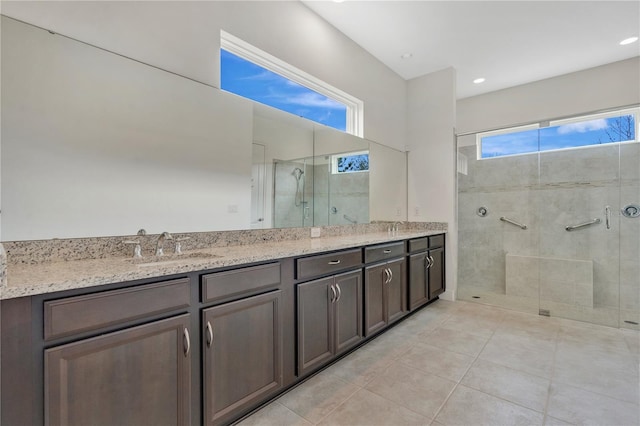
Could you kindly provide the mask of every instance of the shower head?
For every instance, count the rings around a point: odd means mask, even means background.
[[[293,170],[292,174],[298,181],[304,173],[304,171],[297,167]]]

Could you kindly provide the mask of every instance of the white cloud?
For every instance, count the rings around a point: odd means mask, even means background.
[[[558,127],[557,132],[559,134],[582,133],[598,130],[604,129],[608,127],[608,125],[605,119],[598,119],[596,120],[567,124]]]
[[[316,93],[302,93],[291,96],[287,96],[283,97],[283,101],[290,104],[311,107],[325,108],[332,109],[337,109],[344,108],[344,106],[338,102],[328,98]]]

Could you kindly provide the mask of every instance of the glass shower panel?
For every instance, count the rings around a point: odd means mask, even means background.
[[[535,262],[538,255],[538,238],[537,201],[535,192],[538,181],[538,153],[479,159],[475,134],[458,137],[458,222],[459,244],[458,279],[458,297],[463,300],[474,301],[538,314],[538,268]]]
[[[615,213],[620,203],[620,144],[608,144],[540,152],[540,166],[538,214],[541,225],[539,229],[540,250],[539,255],[539,292],[541,313],[553,316],[618,327],[620,296],[619,288],[620,236],[620,217]],[[555,127],[540,130],[541,146],[549,146],[557,136]]]
[[[640,143],[630,143],[620,144],[620,209],[613,209],[612,214],[619,218],[620,236],[620,327],[640,330],[640,217],[628,217],[621,214],[621,209],[630,205],[640,205]]]

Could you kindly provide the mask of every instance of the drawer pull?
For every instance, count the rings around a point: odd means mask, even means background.
[[[333,260],[328,262],[328,265],[337,265],[341,263],[341,260],[339,259],[337,260]]]
[[[211,323],[208,321],[206,325],[206,333],[207,331],[206,342],[208,347],[211,347],[213,340],[213,333]]]
[[[387,254],[389,254],[393,251],[390,249],[386,249],[382,251],[384,252],[382,253]]]
[[[189,353],[190,349],[190,341],[189,332],[187,328],[184,328],[183,336],[184,338],[184,354],[186,357]]]

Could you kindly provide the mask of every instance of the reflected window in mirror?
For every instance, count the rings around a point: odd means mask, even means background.
[[[332,86],[225,32],[221,30],[220,71],[220,85],[221,89],[253,100],[336,129],[359,136],[362,135],[363,102],[356,98]]]
[[[359,152],[354,152],[335,155],[332,156],[332,173],[335,174],[349,173],[369,171],[369,155],[368,151],[363,151]]]

